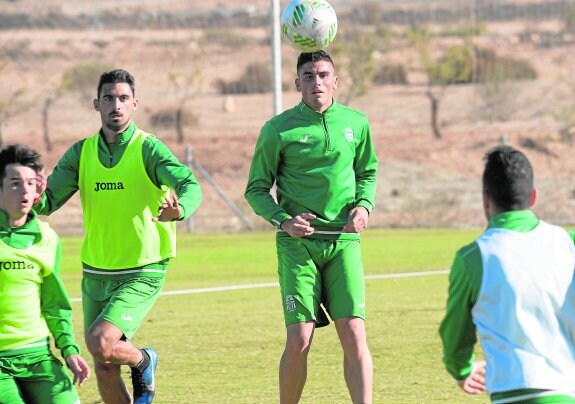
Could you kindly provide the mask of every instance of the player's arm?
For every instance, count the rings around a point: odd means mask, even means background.
[[[175,220],[183,220],[191,216],[198,208],[202,200],[203,195],[199,184],[192,171],[178,160],[165,144],[154,137],[148,137],[144,144],[143,153],[143,157],[147,173],[152,182],[160,188],[162,185],[174,190],[175,194],[166,204],[165,209],[169,209],[174,211],[173,215]]]
[[[370,126],[366,123],[361,141],[358,145],[356,151],[356,155],[354,161],[354,169],[356,180],[356,207],[363,207],[370,213],[375,204],[377,172],[378,163],[372,138]]]
[[[38,201],[33,208],[38,214],[45,215],[49,215],[64,205],[74,194],[78,189],[79,168],[80,156],[81,151],[84,140],[75,143],[70,149],[69,148],[61,158],[51,174],[47,178],[46,187]]]
[[[62,356],[65,357],[72,353],[79,354],[79,349],[75,341],[74,333],[72,323],[72,307],[66,291],[59,275],[61,248],[59,240],[57,250],[54,266],[51,270],[47,270],[41,286],[41,303],[42,313],[55,342],[57,348],[61,350]]]
[[[54,265],[51,272],[44,277],[41,287],[41,306],[42,314],[47,324],[49,330],[54,339],[55,345],[61,352],[61,354],[74,376],[74,384],[78,383],[81,385],[90,377],[90,370],[88,364],[80,355],[80,350],[75,340],[72,318],[72,309],[70,300],[63,284],[59,276],[61,249],[59,239],[57,249]]]
[[[472,317],[471,311],[476,301],[481,283],[482,267],[480,251],[477,244],[473,243],[457,252],[449,276],[449,284],[446,314],[440,326],[439,331],[443,346],[443,361],[448,372],[458,381],[466,379],[472,373],[474,358],[474,346],[477,341],[476,330]]]
[[[280,207],[270,193],[270,191],[276,179],[281,157],[281,145],[278,133],[274,127],[268,122],[262,129],[255,148],[254,154],[252,159],[248,181],[244,195],[246,199],[256,214],[260,216],[278,228],[283,221],[292,217]]]

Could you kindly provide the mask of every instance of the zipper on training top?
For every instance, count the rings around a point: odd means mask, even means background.
[[[332,147],[329,132],[329,130],[327,126],[327,123],[325,119],[325,114],[323,113],[321,113],[322,126],[324,131],[326,143],[326,151],[332,151]]]

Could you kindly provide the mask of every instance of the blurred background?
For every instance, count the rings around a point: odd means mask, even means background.
[[[575,201],[573,134],[575,127],[575,0],[389,0],[331,0],[339,21],[338,34],[329,49],[341,80],[335,99],[369,115],[380,164],[377,205],[370,220],[371,227],[483,227],[480,178],[485,151],[498,144],[507,143],[519,148],[532,160],[541,194],[537,212],[551,223],[572,224]],[[243,196],[253,149],[261,126],[274,115],[272,87],[272,0],[229,1],[125,0],[0,0],[0,143],[28,143],[42,153],[49,172],[67,148],[75,142],[99,131],[99,116],[91,107],[100,73],[122,67],[136,76],[136,95],[141,104],[134,118],[139,127],[160,137],[182,161],[188,161],[203,187],[204,202],[192,220],[180,224],[182,231],[206,232],[274,229],[252,213]],[[283,105],[286,110],[301,100],[293,85],[297,52],[281,41]],[[82,234],[82,217],[77,196],[48,219],[61,234]],[[288,0],[280,0],[282,10]]]

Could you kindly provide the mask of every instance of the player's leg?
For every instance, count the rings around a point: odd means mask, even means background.
[[[18,368],[16,380],[23,401],[19,401],[18,397],[14,401],[0,392],[0,402],[5,403],[15,403],[40,404],[48,402],[52,404],[73,404],[80,403],[79,397],[69,373],[66,367],[56,358],[49,351],[45,353],[36,353],[24,355],[20,355],[16,358],[14,363]]]
[[[0,361],[0,403],[2,404],[6,403],[23,404],[25,403],[23,399],[18,386],[13,376],[11,371],[6,367],[6,362],[3,357]]]
[[[331,316],[334,320],[338,334],[344,353],[344,375],[353,403],[372,403],[373,368],[372,360],[367,343],[364,320],[365,316],[365,288],[359,240],[340,240],[333,243],[331,250],[329,263],[323,270],[325,290],[325,304]]]
[[[123,339],[123,332],[114,325],[100,318],[93,323],[86,335],[86,344],[95,361],[99,388],[103,398],[107,396],[116,398],[112,402],[119,400],[130,402],[130,397],[121,378],[121,373],[120,365],[128,365],[132,370],[132,378],[134,403],[151,403],[155,394],[155,372],[157,364],[157,354],[150,348],[138,349],[130,341]]]
[[[305,384],[307,373],[307,357],[311,344],[316,322],[327,323],[320,305],[321,293],[321,278],[311,257],[314,252],[313,242],[309,240],[296,240],[289,237],[277,237],[278,270],[286,330],[286,345],[280,361],[279,377],[280,391],[280,403],[285,404],[298,403]]]
[[[86,345],[94,360],[94,364],[98,387],[102,399],[107,403],[131,403],[132,399],[126,387],[121,375],[121,365],[125,364],[133,366],[141,360],[141,354],[139,350],[133,346],[130,342],[122,340],[123,332],[119,328],[105,320],[98,318],[92,324],[85,336]]]
[[[90,346],[95,352],[99,349],[94,346],[95,342],[89,335],[89,331],[91,327],[98,319],[101,314],[105,309],[113,292],[109,281],[86,278],[82,279],[82,300],[84,319],[85,338],[88,349],[92,355],[94,360],[94,369],[99,392],[101,397],[105,403],[131,403],[131,398],[129,393],[121,376],[121,368],[119,364],[106,363],[100,360],[90,351]]]
[[[151,348],[138,349],[129,340],[133,336],[153,306],[160,294],[164,282],[164,278],[152,278],[140,277],[122,281],[102,281],[107,284],[100,286],[109,290],[107,304],[99,311],[93,309],[92,317],[96,316],[86,333],[86,344],[96,363],[96,374],[101,393],[123,398],[121,402],[127,398],[129,403],[129,396],[121,378],[120,365],[129,365],[132,369],[132,380],[134,396],[134,403],[151,403],[155,393],[155,372],[158,360],[157,355]],[[93,298],[100,298],[89,291],[101,281],[83,279],[83,291],[85,295],[91,294]],[[88,310],[85,306],[85,317]]]
[[[297,404],[301,397],[307,376],[307,358],[311,345],[315,324],[314,322],[304,322],[300,323],[288,325],[286,329],[286,345],[280,361],[279,379],[280,389],[280,403],[285,404]]]
[[[87,332],[85,337],[86,345],[95,360],[101,363],[120,365],[126,365],[133,367],[141,361],[142,357],[142,352],[129,341],[123,339],[125,333],[119,328],[105,319],[97,318]]]
[[[372,359],[367,343],[364,322],[362,318],[355,317],[334,320],[338,334],[344,353],[344,375],[353,404],[370,404],[372,400],[373,368]]]
[[[100,395],[104,403],[116,403],[120,404],[125,403],[129,404],[132,400],[129,392],[121,376],[121,366],[113,364],[99,362],[94,359],[94,369],[97,381],[97,384]]]

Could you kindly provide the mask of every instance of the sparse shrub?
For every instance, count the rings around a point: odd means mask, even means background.
[[[149,114],[150,124],[153,128],[172,128],[175,123],[175,116],[174,111],[170,110],[163,110],[165,111],[160,111],[153,113]]]
[[[272,75],[270,67],[265,63],[253,63],[248,65],[243,75],[238,80],[226,81],[221,79],[216,82],[216,85],[221,94],[240,94],[263,93],[271,91]]]
[[[563,17],[564,27],[565,27],[565,31],[570,32],[575,32],[575,6],[570,6],[572,7],[568,7]]]
[[[59,89],[60,94],[73,91],[78,92],[84,100],[90,100],[96,98],[96,89],[100,75],[104,72],[112,69],[107,65],[96,62],[91,62],[74,66],[65,72]]]
[[[187,40],[183,39],[154,39],[147,42],[147,45],[151,46],[166,47],[182,47],[187,46],[188,42]]]
[[[486,32],[486,28],[485,23],[478,23],[465,22],[455,25],[448,25],[442,28],[440,35],[443,36],[463,38],[468,37],[477,37],[482,35]]]
[[[475,77],[477,82],[482,83],[495,80],[532,80],[537,78],[537,74],[535,70],[528,61],[509,57],[504,57],[498,56],[493,50],[476,48],[475,53]]]
[[[369,84],[373,82],[373,77],[376,71],[377,67],[375,56],[378,46],[382,46],[381,42],[387,42],[380,40],[373,31],[365,30],[356,27],[345,32],[339,40],[334,42],[331,52],[335,59],[345,61],[335,67],[340,71],[344,71],[352,85],[347,86],[348,90],[345,95],[342,94],[343,103],[349,103],[352,99],[365,94],[368,90]]]
[[[201,41],[212,44],[219,44],[219,45],[235,49],[253,45],[258,43],[257,39],[252,37],[229,29],[215,28],[203,30],[203,37]]]
[[[30,51],[30,46],[32,42],[27,39],[23,39],[25,40],[9,41],[7,42],[0,47],[1,56],[5,57],[11,60],[18,61],[23,60]]]
[[[400,64],[384,64],[374,75],[373,82],[377,84],[398,84],[403,85],[408,83],[407,78],[407,73],[404,65]]]
[[[351,15],[351,20],[357,23],[373,25],[377,25],[381,24],[382,20],[382,12],[383,14],[382,6],[379,2],[373,1],[375,2],[361,2],[360,4],[353,8]]]
[[[375,30],[375,34],[377,38],[377,50],[384,52],[388,50],[390,46],[391,41],[394,37],[394,33],[392,29],[386,24],[377,25]]]
[[[347,54],[351,51],[355,51],[358,47],[362,49],[361,53],[366,49],[372,51],[387,52],[390,48],[391,41],[394,35],[392,30],[386,25],[373,27],[357,26],[349,27],[345,30],[341,28],[338,33],[338,41],[334,41],[331,46],[331,53],[335,55],[343,56]]]
[[[464,84],[474,82],[479,83],[498,82],[520,80],[532,80],[538,77],[535,70],[528,61],[509,57],[498,56],[493,50],[477,48],[473,50],[468,46],[456,46],[449,48],[444,56],[428,67],[428,71],[432,84]]]
[[[105,40],[96,40],[92,42],[97,48],[102,49],[106,48],[109,44],[109,42]]]
[[[173,109],[164,109],[153,112],[149,112],[148,114],[151,127],[155,129],[172,129],[176,124],[178,118],[177,115],[177,110]],[[190,126],[194,126],[198,125],[199,121],[199,116],[191,111],[183,111],[181,118],[183,125]]]
[[[465,83],[470,82],[472,77],[472,49],[468,46],[454,46],[449,48],[444,56],[436,63],[431,63],[426,65],[426,69],[429,77],[430,83],[436,85],[447,85]]]

